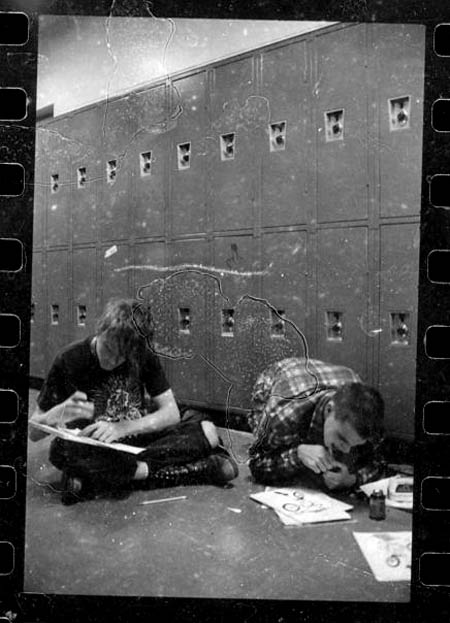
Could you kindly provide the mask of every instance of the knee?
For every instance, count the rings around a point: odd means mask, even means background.
[[[201,424],[203,432],[209,443],[212,448],[216,448],[219,444],[219,438],[216,427],[211,421],[207,420],[202,420]]]

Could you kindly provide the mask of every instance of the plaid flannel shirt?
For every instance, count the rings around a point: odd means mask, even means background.
[[[324,414],[325,406],[340,385],[361,381],[360,377],[349,368],[325,363],[317,360],[298,358],[288,358],[270,365],[257,379],[252,395],[253,407],[249,415],[249,423],[255,438],[249,452],[250,458],[249,465],[252,473],[257,481],[269,483],[293,477],[305,468],[297,453],[298,444],[316,444],[323,445]],[[357,476],[356,486],[380,477],[385,466],[381,456],[379,447],[368,442],[363,445],[352,448],[349,454],[340,453],[335,458],[348,466],[350,472]]]

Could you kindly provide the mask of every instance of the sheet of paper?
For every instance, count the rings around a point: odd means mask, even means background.
[[[311,490],[296,488],[277,488],[269,487],[265,491],[249,495],[251,498],[273,509],[278,515],[285,525],[302,525],[308,523],[315,523],[346,520],[352,518],[346,511],[352,509],[351,505],[342,502],[334,499],[323,493]]]
[[[410,581],[411,577],[411,555],[412,531],[400,531],[398,532],[383,532],[367,533],[353,532],[354,536],[372,571],[375,577],[379,581]]]
[[[71,429],[58,428],[31,421],[30,424],[39,429],[67,440],[94,446],[108,448],[133,454],[137,455],[145,449],[145,448],[133,446],[116,442],[112,443],[105,443],[76,433],[75,430]]]

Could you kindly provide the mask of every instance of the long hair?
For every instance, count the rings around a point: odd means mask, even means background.
[[[96,325],[96,335],[106,333],[107,338],[117,345],[120,354],[129,362],[132,373],[139,378],[147,349],[152,349],[153,327],[153,320],[149,304],[133,299],[122,299],[118,298],[111,300],[107,303],[103,312]]]

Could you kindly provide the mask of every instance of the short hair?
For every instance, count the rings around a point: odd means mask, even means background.
[[[106,332],[107,337],[117,344],[121,355],[139,368],[147,347],[152,348],[151,343],[153,336],[153,320],[150,305],[135,299],[122,299],[118,298],[109,300],[102,314],[97,322],[96,329],[97,336]]]
[[[344,421],[348,421],[362,439],[367,440],[379,441],[383,436],[384,404],[382,396],[375,388],[355,381],[354,383],[346,384],[338,388],[333,398],[335,406],[335,416],[337,420]]]

